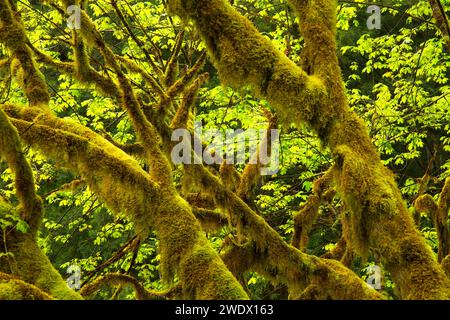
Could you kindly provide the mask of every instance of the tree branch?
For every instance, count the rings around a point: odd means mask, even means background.
[[[407,299],[450,299],[450,283],[441,267],[437,264],[429,247],[414,225],[413,220],[405,205],[392,173],[383,166],[377,151],[373,145],[363,121],[349,108],[336,53],[335,33],[336,29],[336,0],[318,0],[314,1],[294,0],[290,2],[299,18],[300,29],[308,49],[305,53],[307,70],[301,69],[275,48],[269,40],[261,35],[251,23],[241,15],[226,0],[171,0],[168,4],[170,11],[193,21],[206,44],[215,66],[218,70],[223,83],[238,88],[249,85],[257,96],[264,98],[275,108],[283,121],[288,124],[294,122],[299,128],[305,121],[316,131],[325,145],[329,146],[336,163],[333,173],[337,190],[351,212],[351,231],[357,243],[351,244],[361,256],[366,256],[370,250],[374,252],[391,274],[403,297]]]
[[[97,291],[101,289],[101,286],[106,284],[113,285],[131,285],[134,289],[136,296],[137,300],[164,300],[172,294],[174,290],[168,290],[164,292],[158,292],[146,289],[137,279],[131,276],[123,274],[115,273],[110,273],[103,275],[96,279],[91,283],[83,287],[80,293],[83,297],[88,297]]]
[[[19,61],[21,70],[20,71],[20,79],[19,79],[31,106],[47,105],[50,99],[50,97],[46,83],[43,75],[39,70],[32,56],[32,52],[27,46],[28,40],[22,23],[19,16],[10,5],[9,0],[0,0],[0,43],[2,41],[11,52],[15,59]]]
[[[5,160],[14,174],[15,190],[20,202],[21,209],[19,209],[20,217],[29,224],[32,234],[36,235],[39,224],[42,218],[43,205],[40,197],[36,193],[33,174],[30,166],[23,152],[18,133],[9,120],[3,110],[0,109],[0,158]]]
[[[247,299],[246,294],[212,248],[188,204],[172,189],[163,188],[152,180],[148,174],[141,168],[138,162],[97,134],[77,123],[56,118],[50,114],[42,113],[40,109],[31,108],[23,109],[10,105],[3,106],[13,123],[17,127],[23,141],[40,150],[48,157],[52,158],[81,175],[92,191],[98,195],[112,211],[118,214],[122,212],[131,217],[139,237],[144,240],[150,229],[154,228],[158,235],[161,258],[161,272],[164,280],[170,282],[177,274],[182,286],[183,297],[187,299]]]
[[[450,53],[450,24],[442,4],[440,0],[429,0],[429,3],[432,9],[433,15],[436,21],[438,29],[440,30],[443,38],[445,42],[447,52]]]

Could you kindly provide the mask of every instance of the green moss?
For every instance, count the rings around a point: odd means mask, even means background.
[[[442,260],[441,265],[447,276],[448,277],[450,277],[450,255],[448,255]]]
[[[53,298],[38,288],[15,277],[5,274],[0,273],[0,300],[50,300]]]
[[[17,233],[8,238],[8,249],[14,256],[17,268],[17,274],[21,279],[38,287],[42,290],[46,292],[51,296],[58,299],[81,299],[81,296],[68,287],[65,280],[61,276],[54,268],[48,259],[38,246],[34,238],[31,234],[25,234]],[[7,272],[9,270],[2,270]]]
[[[309,239],[309,234],[317,218],[319,211],[320,200],[317,195],[313,195],[308,198],[307,203],[303,207],[299,213],[294,217],[294,233],[291,244],[295,247],[301,249],[299,250],[305,251],[307,247]]]
[[[328,170],[325,174],[315,181],[313,185],[313,195],[310,196],[298,214],[294,218],[294,232],[291,243],[294,247],[298,248],[304,252],[307,247],[309,239],[309,234],[319,214],[319,208],[322,201],[326,202],[331,201],[335,194],[335,190],[331,189],[332,177],[332,171]]]
[[[171,0],[168,9],[184,18],[193,20],[197,29],[202,35],[214,64],[219,71],[223,83],[238,89],[250,85],[256,95],[269,101],[281,116],[282,121],[300,126],[305,122],[315,129],[324,144],[329,146],[336,161],[335,176],[337,188],[347,207],[351,210],[348,239],[352,248],[365,257],[370,251],[379,256],[401,290],[404,297],[441,298],[448,296],[450,284],[414,225],[411,216],[405,206],[392,173],[383,166],[362,120],[349,109],[336,53],[336,1],[317,0],[313,1],[290,0],[291,4],[299,18],[300,29],[307,49],[302,53],[305,69],[301,69],[280,52],[225,0]],[[282,264],[288,261],[268,244],[277,240],[268,235],[252,215],[242,215],[247,211],[242,204],[229,203],[231,195],[221,190],[213,190],[214,183],[203,184],[211,194],[215,194],[216,202],[233,212],[233,224],[242,223],[261,250],[271,250],[267,257],[268,261],[277,260]],[[405,257],[407,248],[415,254]],[[416,268],[406,267],[406,261]],[[283,273],[280,267],[273,271]],[[199,179],[205,179],[205,175],[200,175]]]
[[[75,292],[69,288],[64,280],[54,268],[49,260],[38,246],[35,239],[35,233],[24,233],[10,229],[5,238],[7,243],[3,243],[3,237],[0,243],[2,247],[8,248],[8,252],[13,259],[0,259],[0,283],[11,275],[6,275],[6,273],[12,273],[19,279],[24,281],[13,284],[19,291],[11,289],[13,291],[24,294],[23,299],[30,299],[22,289],[27,289],[32,285],[38,287],[32,292],[36,293],[39,287],[40,294],[35,297],[39,299],[44,299],[50,296],[59,299],[80,299],[81,297]],[[14,212],[13,208],[4,203],[0,207],[0,216],[6,212],[10,214]],[[22,286],[26,282],[28,286]]]
[[[450,252],[450,236],[448,222],[448,212],[450,205],[450,178],[447,178],[440,194],[437,203],[430,194],[425,194],[421,195],[415,200],[414,205],[416,212],[420,213],[423,212],[427,214],[432,221],[438,236],[438,261],[441,262]]]
[[[205,83],[210,76],[206,73],[201,75],[189,86],[185,90],[181,99],[181,103],[170,125],[171,129],[187,128],[189,119],[191,114],[191,111],[198,93],[199,87]]]
[[[301,69],[275,48],[269,39],[259,34],[251,23],[236,12],[226,1],[218,0],[211,1],[169,1],[169,10],[185,17],[192,17],[208,48],[208,52],[219,72],[223,84],[239,89],[248,85],[252,86],[256,94],[264,97],[274,106],[278,108],[279,114],[284,120],[288,119],[297,123],[301,121],[310,121],[314,116],[314,106],[326,93],[322,81],[316,77],[310,77]],[[297,93],[307,90],[309,94],[301,95]]]
[[[237,300],[248,299],[247,295],[238,282],[232,283],[228,281],[228,278],[235,278],[207,243],[206,239],[198,242],[184,258],[182,262],[182,268],[183,272],[180,275],[180,279],[183,285],[183,298],[188,299],[215,300]]]
[[[183,260],[191,256],[193,246],[200,245],[205,246],[211,260],[215,267],[210,269],[210,277],[204,277],[197,283],[190,282],[191,287],[199,288],[206,286],[211,296],[224,297],[225,293],[218,291],[223,285],[235,297],[245,298],[246,294],[233,276],[228,272],[220,259],[208,243],[187,202],[178,195],[173,187],[160,188],[140,166],[138,162],[95,133],[84,127],[73,122],[62,120],[33,108],[21,109],[9,105],[6,111],[18,118],[24,118],[34,122],[33,126],[26,120],[13,120],[14,125],[24,134],[20,137],[32,146],[41,150],[48,156],[80,174],[92,190],[116,213],[125,213],[131,218],[140,237],[145,238],[151,228],[155,229],[160,240],[161,272],[164,279],[169,283],[177,275],[189,272],[190,264],[184,264]],[[211,282],[221,280],[220,286]]]
[[[35,235],[37,233],[37,229],[42,217],[42,201],[36,194],[34,183],[34,179],[31,168],[23,153],[18,133],[9,120],[3,110],[0,109],[0,159],[4,159],[14,174],[14,182],[17,195],[20,201],[20,206],[18,210],[21,219],[25,220],[31,228],[31,232]]]
[[[28,40],[26,36],[24,28],[19,16],[14,12],[8,1],[3,1],[0,5],[0,20],[3,25],[0,29],[0,42],[4,43],[15,59],[20,62],[20,67],[14,63],[14,69],[18,72],[12,72],[19,76],[18,81],[22,86],[29,101],[30,105],[38,106],[48,104],[50,97],[44,77],[37,66],[32,56],[32,52],[26,44]]]
[[[136,226],[138,234],[145,238],[149,231],[152,220],[150,214],[154,209],[154,198],[159,187],[148,176],[142,169],[137,161],[94,132],[74,122],[61,120],[36,108],[19,108],[9,105],[8,111],[16,117],[26,119],[27,121],[15,122],[16,127],[24,129],[29,123],[28,121],[34,121],[36,129],[23,130],[24,134],[21,138],[40,149],[48,156],[59,161],[68,168],[73,169],[83,176],[90,188],[104,200],[114,212],[121,212],[129,214]]]
[[[333,277],[335,270],[321,259],[307,255],[288,245],[275,230],[268,226],[264,219],[251,210],[238,196],[222,185],[219,179],[202,166],[195,166],[196,172],[188,171],[197,181],[204,191],[214,195],[215,201],[220,208],[230,213],[232,225],[240,225],[244,234],[253,240],[250,251],[240,257],[236,254],[227,260],[227,264],[233,272],[243,272],[247,268],[257,272],[275,283],[282,283],[288,286],[290,291],[294,297],[298,297],[305,288],[312,282],[316,281],[323,281],[322,289],[328,286],[335,288],[342,287],[346,290],[327,291],[328,296],[335,299],[344,299],[351,293],[353,298],[366,298],[370,299],[381,298],[379,294],[370,288],[350,270],[342,272],[346,268],[340,265],[341,277]],[[187,169],[193,170],[194,166],[188,166]],[[243,247],[248,248],[250,247],[238,245],[239,249]],[[319,274],[316,270],[322,270]],[[324,275],[325,279],[321,280]]]
[[[202,228],[205,232],[213,232],[219,230],[224,227],[228,225],[228,217],[224,214],[220,212],[206,209],[202,208],[197,208],[193,207],[193,212],[196,218],[201,224]]]
[[[414,226],[414,222],[402,199],[391,172],[380,164],[377,159],[370,159],[369,163],[350,148],[342,146],[337,149],[337,158],[336,179],[340,193],[351,210],[350,227],[350,238],[352,247],[362,256],[367,256],[369,249],[378,256],[385,267],[390,271],[400,290],[402,297],[406,299],[421,299],[430,298],[441,299],[449,297],[450,285],[443,271],[436,262],[432,252]]]

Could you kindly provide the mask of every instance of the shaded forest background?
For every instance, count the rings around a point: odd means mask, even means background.
[[[48,107],[60,119],[68,120],[90,129],[134,157],[141,168],[147,171],[153,166],[146,161],[146,152],[127,113],[117,101],[112,83],[124,75],[142,106],[160,106],[148,109],[159,132],[173,128],[175,119],[188,128],[194,120],[201,121],[205,129],[264,129],[277,126],[281,131],[280,171],[272,176],[252,175],[247,182],[240,185],[238,175],[245,176],[246,165],[236,165],[232,173],[226,165],[210,167],[211,172],[229,182],[229,186],[286,241],[309,255],[339,260],[364,281],[371,275],[372,266],[380,266],[382,271],[380,292],[390,299],[401,298],[390,274],[372,251],[364,258],[348,244],[345,228],[348,208],[332,188],[316,202],[313,197],[318,194],[314,182],[325,176],[336,159],[308,125],[301,128],[277,121],[275,110],[267,100],[255,98],[250,89],[234,90],[220,82],[219,75],[205,52],[205,45],[194,25],[167,13],[165,0],[86,1],[81,5],[96,27],[111,54],[116,55],[117,70],[100,45],[79,41],[66,24],[67,15],[62,3],[50,1],[18,0],[11,2],[19,13],[29,41],[27,45],[45,79],[50,97]],[[337,53],[350,106],[364,121],[384,164],[391,169],[418,229],[440,263],[449,253],[448,206],[443,213],[445,222],[436,218],[444,200],[444,182],[450,175],[450,47],[448,38],[437,25],[429,1],[339,1],[337,15]],[[81,291],[87,299],[111,299],[160,298],[176,296],[179,287],[169,285],[160,278],[173,261],[161,261],[159,235],[152,227],[143,238],[139,225],[126,214],[126,208],[108,206],[100,195],[89,187],[90,180],[49,154],[59,151],[42,152],[45,146],[35,148],[24,140],[22,147],[31,167],[38,196],[43,200],[43,218],[36,234],[37,244],[64,279],[72,275],[66,272],[71,265],[81,268]],[[221,255],[229,253],[229,246],[246,247],[238,224],[227,221],[226,208],[218,206],[207,188],[194,181],[195,173],[187,175],[184,166],[174,166],[171,184],[192,206],[212,248]],[[235,0],[232,5],[293,62],[300,63],[304,41],[298,30],[298,19],[286,1]],[[6,44],[0,41],[0,104],[5,105],[9,116],[21,113],[11,105],[26,105],[31,101],[23,87],[23,71]],[[236,277],[251,299],[288,299],[287,285],[250,269]],[[0,262],[13,270],[16,258],[5,240],[9,232],[29,233],[33,226],[13,212],[4,209],[0,215],[0,228],[4,239],[0,251]],[[0,164],[0,199],[15,206],[20,202],[13,174],[6,161]],[[381,30],[368,30],[366,22],[370,14],[365,11],[370,4],[381,6]],[[79,59],[90,68],[71,70],[69,64]],[[106,192],[119,203],[123,195],[112,187]],[[447,16],[450,11],[450,1],[441,0]],[[34,121],[31,115],[17,117],[30,123]],[[190,114],[177,112],[179,106],[186,106]],[[20,132],[27,128],[25,121],[19,126],[13,121]],[[163,138],[162,145],[168,147],[172,144]],[[171,281],[178,282],[177,272]],[[54,122],[45,118],[42,124]],[[77,51],[76,46],[89,47]]]

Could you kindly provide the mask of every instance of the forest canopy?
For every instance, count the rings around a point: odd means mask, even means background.
[[[112,300],[232,299],[236,300],[325,299],[351,300],[450,299],[450,233],[448,219],[450,207],[450,0],[349,1],[341,0],[0,0],[0,299],[89,299]]]

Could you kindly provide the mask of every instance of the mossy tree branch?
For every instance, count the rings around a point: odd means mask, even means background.
[[[431,219],[438,236],[438,262],[441,262],[450,252],[450,234],[448,222],[448,217],[450,205],[450,178],[447,178],[444,184],[444,186],[440,194],[437,203],[430,194],[421,195],[415,200],[414,205],[417,212],[425,212]]]
[[[83,12],[82,17],[83,37],[87,44],[93,45],[101,52],[107,63],[113,70],[118,82],[119,100],[130,117],[140,140],[154,166],[149,174],[142,170],[137,162],[95,133],[76,123],[62,121],[43,109],[34,107],[34,103],[28,108],[22,108],[11,105],[3,106],[10,115],[10,119],[22,134],[21,138],[35,148],[81,175],[92,190],[115,212],[129,214],[136,227],[136,231],[140,238],[145,238],[150,229],[154,227],[160,239],[161,261],[161,270],[163,279],[170,282],[177,275],[181,282],[183,297],[187,299],[246,299],[247,295],[225,266],[207,240],[187,203],[178,195],[171,183],[170,169],[166,159],[159,149],[159,136],[143,114],[140,103],[134,95],[134,91],[112,51],[106,44],[88,16]],[[44,272],[50,272],[52,276],[57,272],[48,267],[49,263],[40,251],[36,251],[37,245],[28,238],[18,238],[12,241],[11,250],[21,264],[20,270],[37,270],[28,274],[30,278],[38,276],[37,282],[46,289],[51,290],[55,297],[64,298],[77,297],[66,291],[67,287],[64,281],[57,281],[59,286],[62,282],[66,286],[55,288],[56,277],[41,277]],[[74,30],[75,53],[76,59],[73,71],[67,64],[65,71],[73,72],[85,80],[96,83],[95,72],[86,72],[89,63],[83,41]],[[196,75],[204,60],[204,55],[171,89],[172,94],[179,94]],[[46,106],[48,100],[38,105]],[[33,258],[27,260],[27,254]]]
[[[259,260],[256,271],[260,272],[265,276],[274,281],[288,286],[293,297],[298,297],[310,284],[316,284],[322,288],[324,296],[331,299],[381,299],[380,295],[357,276],[338,262],[307,255],[286,243],[277,232],[270,227],[265,220],[256,213],[240,198],[233,192],[222,184],[218,177],[214,176],[211,172],[201,165],[189,165],[185,167],[186,172],[195,178],[198,184],[213,196],[218,206],[230,214],[232,224],[241,226],[243,234],[253,241],[255,246],[255,256]],[[245,260],[250,258],[245,255],[239,258]]]
[[[44,114],[38,109],[29,108],[24,109],[11,105],[3,105],[12,122],[18,129],[23,140],[41,151],[48,157],[54,159],[81,175],[93,191],[116,213],[124,213],[130,216],[141,239],[145,238],[151,228],[155,229],[160,241],[162,278],[169,282],[177,274],[181,283],[183,297],[187,299],[245,299],[247,296],[237,281],[227,269],[207,240],[189,206],[175,191],[162,188],[144,171],[135,160],[97,134],[76,123],[59,119],[49,114]]]
[[[76,299],[80,297],[68,287],[65,282],[59,274],[53,267],[48,259],[42,252],[36,242],[37,231],[42,218],[43,206],[41,198],[36,195],[33,174],[30,166],[24,155],[16,128],[11,124],[4,111],[0,109],[0,158],[5,159],[14,174],[15,190],[20,202],[20,206],[17,210],[21,218],[27,222],[30,227],[29,232],[23,234],[15,230],[8,232],[6,237],[0,241],[1,242],[5,241],[1,247],[8,248],[8,252],[14,257],[15,267],[11,270],[8,265],[0,264],[0,270],[16,274],[26,281],[39,287],[43,290],[56,298],[65,299]],[[18,285],[21,283],[10,283],[11,289],[16,288],[20,290],[26,287]],[[38,297],[44,298],[44,294]]]
[[[81,13],[81,29],[79,33],[89,44],[96,47],[103,55],[108,65],[112,67],[117,77],[120,89],[119,100],[122,106],[127,112],[132,122],[138,137],[145,149],[147,154],[147,158],[151,167],[150,174],[162,183],[167,187],[171,186],[171,169],[167,159],[160,149],[159,144],[160,138],[156,129],[146,118],[141,106],[135,95],[134,90],[128,79],[123,72],[121,66],[112,50],[106,44],[100,33],[96,28],[94,24],[83,10]]]
[[[201,224],[203,229],[207,232],[213,232],[218,230],[224,227],[228,226],[228,217],[223,213],[212,210],[201,208],[193,207],[193,212],[197,219]]]
[[[27,222],[31,229],[32,234],[36,235],[39,224],[42,218],[42,213],[43,207],[41,198],[36,193],[33,174],[30,166],[26,158],[22,149],[18,133],[15,127],[11,124],[3,110],[0,110],[0,159],[5,160],[14,174],[15,190],[20,202],[20,206],[19,210],[20,218]]]
[[[38,68],[32,56],[32,53],[27,44],[29,42],[19,15],[11,6],[9,0],[0,0],[0,42],[4,43],[11,53],[12,56],[20,62],[19,79],[31,106],[48,105],[50,97],[46,83],[43,75]]]
[[[266,38],[262,36],[250,22],[240,14],[225,0],[172,0],[168,2],[169,11],[179,15],[183,18],[192,20],[207,46],[208,52],[224,83],[236,88],[250,85],[256,95],[267,99],[285,122],[293,122],[299,126],[306,122],[316,131],[324,143],[329,146],[336,162],[333,174],[338,191],[351,212],[351,229],[357,242],[351,245],[364,257],[371,251],[378,256],[385,267],[390,271],[402,297],[408,299],[450,299],[450,283],[441,267],[437,264],[429,247],[416,228],[403,200],[392,173],[384,167],[361,119],[349,108],[336,53],[336,2],[332,0],[311,1],[295,0],[289,1],[299,18],[300,30],[306,45],[304,69],[294,64]]]
[[[21,216],[30,226],[30,231],[24,234],[14,230],[6,237],[4,245],[13,256],[15,263],[14,269],[0,263],[0,270],[14,273],[22,279],[48,293],[55,298],[64,299],[80,299],[79,295],[68,287],[66,283],[55,269],[36,243],[36,235],[42,215],[42,201],[36,194],[31,168],[24,156],[21,146],[18,133],[6,116],[3,110],[0,110],[0,127],[1,135],[0,152],[15,174],[15,187],[20,203],[19,212]],[[4,0],[0,2],[0,42],[4,43],[10,51],[13,58],[13,64],[17,61],[15,76],[23,89],[31,107],[44,112],[48,109],[48,104],[50,97],[44,77],[38,68],[33,58],[31,49],[27,46],[29,42],[19,15],[16,8],[11,6],[10,2]]]
[[[314,182],[313,187],[313,194],[308,199],[301,210],[294,218],[294,232],[291,244],[302,251],[306,249],[309,239],[309,234],[313,226],[317,219],[321,202],[330,202],[335,195],[335,191],[333,190],[331,185],[332,181],[331,171],[329,170],[321,177]]]
[[[0,272],[0,300],[53,300],[53,298],[45,292],[33,285],[25,282],[16,277]]]
[[[272,132],[271,130],[277,129],[278,125],[278,120],[276,116],[269,111],[262,109],[268,121],[268,126],[266,130],[265,134],[259,144],[255,152],[251,157],[248,164],[245,167],[241,175],[237,190],[237,195],[245,201],[245,202],[250,203],[250,195],[251,191],[255,186],[261,176],[261,171],[263,167],[260,150],[267,150],[267,157],[270,158],[272,150],[271,151],[272,144],[268,142],[271,140]]]
[[[138,279],[128,275],[116,273],[109,273],[99,277],[92,282],[82,288],[80,292],[81,295],[86,298],[90,296],[96,292],[96,291],[100,290],[102,286],[107,284],[112,285],[131,285],[134,289],[137,300],[164,300],[168,297],[172,295],[172,289],[165,292],[159,292],[147,289],[140,283]]]
[[[2,248],[6,248],[8,253],[12,256],[13,264],[9,263],[9,260],[5,262],[5,259],[0,260],[0,274],[5,273],[11,277],[18,278],[30,285],[37,286],[42,294],[37,293],[36,299],[45,299],[50,296],[56,299],[81,299],[80,295],[68,287],[65,281],[54,267],[38,245],[36,241],[36,235],[31,232],[23,233],[13,229],[8,231],[6,237],[0,239],[0,244]],[[23,289],[22,282],[5,284],[1,282],[5,279],[0,276],[0,285],[5,291],[0,293],[6,296],[11,295],[10,299],[21,298],[15,294]],[[0,215],[7,213],[14,212],[14,208],[10,204],[4,203],[0,203]],[[31,298],[24,295],[22,298]]]

